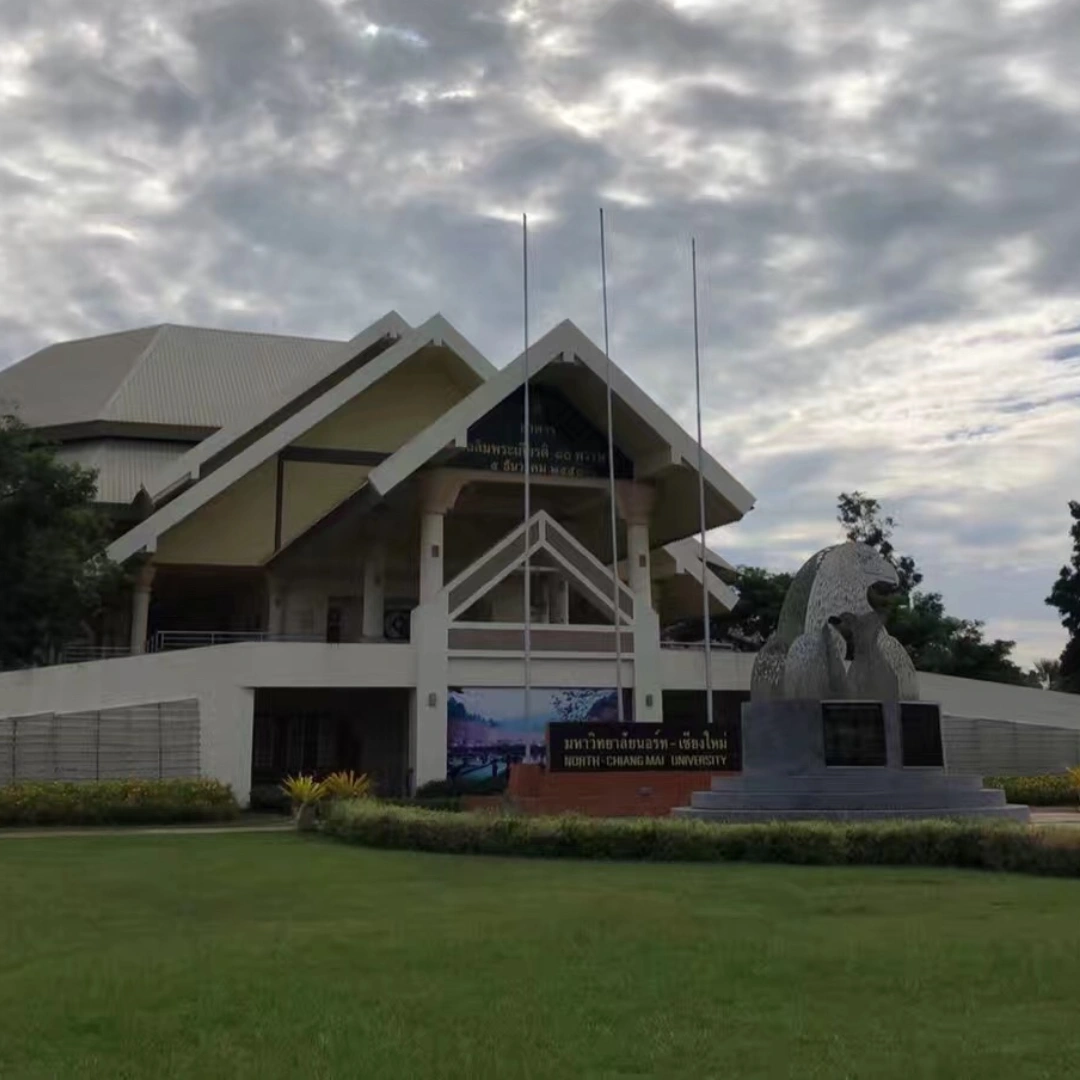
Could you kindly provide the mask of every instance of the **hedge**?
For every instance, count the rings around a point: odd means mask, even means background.
[[[1034,806],[1065,806],[1078,804],[1078,791],[1072,778],[1066,773],[1022,777],[1024,776],[989,777],[984,780],[986,786],[1004,789],[1008,802]]]
[[[539,817],[465,813],[452,814],[363,801],[337,803],[329,809],[320,827],[324,834],[363,846],[455,854],[697,862],[736,861],[827,865],[908,865],[988,869],[1080,877],[1080,829],[1032,829],[1021,825],[957,820],[921,820],[862,823],[786,822],[724,825],[673,818],[602,819],[573,816]]]
[[[121,780],[70,782],[22,782],[0,787],[0,825],[74,825],[171,823],[230,820],[238,815],[239,809],[230,787],[217,781],[205,779],[178,779],[174,780]]]

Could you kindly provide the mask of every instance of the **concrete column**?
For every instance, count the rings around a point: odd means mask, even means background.
[[[437,596],[443,585],[444,514],[440,512],[432,511],[423,511],[421,518],[420,576],[420,593],[419,597],[421,605],[429,603]]]
[[[552,622],[562,625],[569,624],[570,619],[569,615],[570,593],[569,581],[566,577],[559,575],[554,582],[554,592]]]
[[[420,500],[421,522],[420,573],[420,605],[429,604],[444,586],[444,516],[453,507],[465,480],[461,475],[450,470],[437,469],[424,474],[421,479]]]
[[[132,600],[130,651],[134,655],[145,653],[148,631],[148,615],[155,569],[152,564],[147,563],[140,567],[135,577]]]
[[[647,521],[627,523],[627,546],[629,570],[629,584],[635,595],[636,602],[651,609],[652,604],[649,525]]]
[[[662,720],[662,687],[659,620],[652,602],[649,524],[655,500],[655,491],[651,486],[637,482],[623,482],[617,485],[618,506],[627,528],[627,557],[629,584],[634,596],[634,678],[635,720],[656,722]]]
[[[287,585],[279,578],[271,576],[268,582],[268,613],[267,630],[270,635],[282,635],[286,632],[287,618]]]
[[[368,551],[364,566],[362,636],[365,639],[380,639],[384,638],[386,549],[384,542],[378,541]]]

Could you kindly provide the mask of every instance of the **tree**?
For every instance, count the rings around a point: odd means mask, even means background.
[[[1061,674],[1061,665],[1058,659],[1042,658],[1034,664],[1031,674],[1033,684],[1043,689],[1056,690],[1060,688]]]
[[[1016,642],[999,639],[986,641],[982,622],[947,615],[941,593],[917,591],[924,577],[912,557],[896,553],[892,540],[897,521],[890,515],[885,515],[879,502],[859,491],[839,495],[837,519],[844,528],[846,539],[874,546],[897,570],[899,589],[882,604],[881,613],[887,629],[903,645],[918,670],[961,677],[1032,686],[1035,676],[1024,671],[1010,658]]]
[[[1080,693],[1080,502],[1070,500],[1069,509],[1073,522],[1070,533],[1073,544],[1073,551],[1070,563],[1062,568],[1045,603],[1058,609],[1061,616],[1061,621],[1070,636],[1060,659],[1059,688],[1069,692]]]
[[[710,618],[710,640],[738,651],[757,651],[777,627],[781,608],[793,576],[789,573],[775,573],[759,567],[740,566],[732,578],[725,575],[725,579],[738,593],[737,603],[730,612]],[[667,636],[675,641],[703,641],[702,617],[685,619],[669,629]]]
[[[900,594],[907,595],[922,582],[923,576],[910,556],[897,555],[891,540],[896,523],[892,515],[883,515],[878,501],[856,490],[850,493],[841,493],[838,499],[838,519],[845,529],[847,540],[866,544],[877,549],[897,570]]]
[[[94,503],[95,473],[79,466],[63,464],[56,456],[54,449],[12,415],[0,415],[0,669],[28,666],[48,660],[63,643],[80,634],[86,620],[95,616],[118,587],[122,574],[103,554],[108,538],[108,519]]]

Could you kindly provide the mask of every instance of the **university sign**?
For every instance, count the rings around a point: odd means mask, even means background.
[[[538,383],[530,388],[530,472],[536,475],[576,478],[608,478],[608,440],[556,389]],[[453,466],[505,473],[521,473],[524,469],[524,390],[519,388],[468,429],[466,448],[457,454],[451,462]],[[615,448],[615,477],[622,479],[632,479],[633,471],[629,458]]]
[[[585,725],[579,722],[549,724],[547,728],[547,766],[551,772],[660,771],[738,771],[741,766],[739,730],[718,725],[693,727],[643,723]]]

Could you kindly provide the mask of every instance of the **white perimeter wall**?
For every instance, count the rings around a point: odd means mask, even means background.
[[[200,707],[201,774],[228,782],[243,802],[249,793],[254,689],[275,687],[414,688],[417,684],[416,647],[402,644],[247,643],[0,674],[0,717],[97,709],[196,697]],[[919,676],[923,700],[940,702],[944,715],[1080,730],[1080,696],[925,674]],[[537,657],[532,662],[532,683],[539,687],[614,687],[616,670],[611,659]],[[524,675],[522,660],[495,656],[450,657],[447,668],[448,686],[487,687],[522,686]],[[660,658],[663,689],[701,689],[704,685],[704,655],[701,649],[663,649]],[[715,651],[711,662],[714,689],[749,689],[754,654]],[[443,694],[435,709],[414,705],[416,719],[423,724],[422,741],[444,753],[446,716]],[[417,774],[418,783],[438,772],[438,754],[428,754]],[[626,662],[623,669],[623,687],[634,687],[633,663]]]

